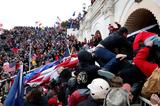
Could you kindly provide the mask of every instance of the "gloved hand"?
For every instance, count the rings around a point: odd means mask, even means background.
[[[150,41],[146,43],[146,46],[151,47],[152,47],[154,42],[152,41]]]

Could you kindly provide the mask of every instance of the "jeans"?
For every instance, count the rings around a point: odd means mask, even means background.
[[[101,67],[105,68],[106,70],[111,72],[115,74],[117,74],[118,70],[118,68],[117,70],[118,66],[119,60],[116,59],[116,54],[113,53],[107,49],[101,47],[97,47],[95,51],[95,57],[97,57],[97,61]]]

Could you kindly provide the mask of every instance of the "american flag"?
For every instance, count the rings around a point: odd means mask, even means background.
[[[50,62],[50,65],[52,67],[48,67],[49,64],[45,65],[46,68],[43,70],[44,67],[41,68],[43,69],[40,68],[35,71],[33,71],[29,73],[25,76],[25,83],[29,84],[31,86],[34,84],[41,85],[39,84],[47,83],[53,79],[53,78],[56,79],[58,78],[60,73],[62,72],[64,68],[72,68],[76,67],[79,61],[78,60],[77,54],[73,54],[69,56],[68,59],[67,59],[64,61],[60,63],[58,62],[60,61],[56,61],[52,63],[52,66]]]
[[[16,62],[9,63],[7,62],[3,64],[3,70],[6,72],[15,72],[16,70]]]

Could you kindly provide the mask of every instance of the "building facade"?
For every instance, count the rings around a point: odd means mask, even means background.
[[[94,3],[92,1],[92,5],[88,7],[87,13],[82,21],[81,20],[79,34],[79,39],[82,40],[85,38],[89,40],[92,36],[91,35],[95,34],[95,33],[98,29],[101,33],[103,39],[104,38],[109,35],[107,34],[109,33],[107,28],[109,23],[117,22],[121,24],[123,26],[127,27],[130,33],[145,27],[155,24],[157,24],[157,25],[154,29],[155,31],[159,30],[160,20],[160,13],[159,15],[160,7],[160,0],[95,0]]]

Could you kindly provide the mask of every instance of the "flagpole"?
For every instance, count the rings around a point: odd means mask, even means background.
[[[20,69],[21,73],[20,71],[20,77],[19,82],[20,80],[20,85],[19,88],[21,94],[21,89],[23,85],[23,81],[22,83],[23,79],[23,62],[21,60],[20,65]]]
[[[30,41],[29,53],[29,73],[31,69],[31,55],[32,43]]]

